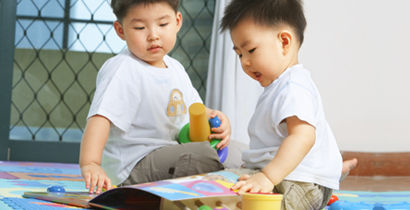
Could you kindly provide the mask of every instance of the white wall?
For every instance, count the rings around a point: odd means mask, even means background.
[[[305,0],[305,12],[308,24],[304,43],[301,50],[301,57],[300,62],[310,69],[321,93],[328,120],[337,138],[341,150],[346,151],[379,152],[410,152],[410,4],[409,0],[328,0]]]

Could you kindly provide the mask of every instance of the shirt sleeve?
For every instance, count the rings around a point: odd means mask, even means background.
[[[299,119],[308,123],[315,127],[316,127],[317,123],[317,118],[318,108],[317,103],[315,99],[315,95],[308,88],[296,83],[289,82],[279,93],[279,94],[273,105],[272,117],[274,125],[273,126],[281,133],[285,131],[280,127],[280,123],[289,117],[294,116],[298,117]]]
[[[115,126],[124,131],[127,131],[130,126],[137,111],[141,100],[138,89],[138,78],[131,74],[128,68],[123,65],[112,65],[104,65],[98,74],[95,94],[90,109],[88,116],[88,118],[94,115],[101,115],[109,119]]]

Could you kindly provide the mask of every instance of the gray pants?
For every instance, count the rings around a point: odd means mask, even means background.
[[[211,148],[208,141],[203,142],[196,142],[162,147],[150,153],[137,163],[126,180],[118,186],[130,185],[149,182],[180,177],[193,175],[215,171],[222,170],[225,168],[220,161],[215,149]]]
[[[333,191],[332,189],[313,183],[293,181],[284,180],[275,186],[273,192],[283,194],[283,198],[281,208],[283,210],[317,210],[325,208],[332,195]],[[247,174],[251,175],[260,172],[260,170],[249,169],[243,168],[238,169],[225,169],[239,175]]]

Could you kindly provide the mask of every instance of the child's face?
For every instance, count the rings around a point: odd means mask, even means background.
[[[282,34],[280,30],[272,27],[257,24],[250,18],[243,18],[231,31],[231,36],[234,46],[234,51],[238,54],[244,71],[252,78],[256,80],[264,87],[269,85],[290,65],[287,50],[287,40],[285,39],[287,34]]]
[[[144,4],[139,4],[129,8],[127,13],[120,24],[117,20],[114,24],[116,31],[120,38],[126,41],[129,50],[137,57],[151,65],[162,68],[166,66],[162,58],[169,52],[170,52],[175,45],[177,34],[182,24],[182,18],[181,13],[177,12],[177,14],[165,1],[160,3],[155,3],[146,5]]]

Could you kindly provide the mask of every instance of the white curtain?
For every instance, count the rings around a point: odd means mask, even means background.
[[[216,0],[215,13],[212,32],[210,53],[208,73],[206,97],[206,106],[210,108],[219,110],[225,113],[230,120],[232,129],[232,141],[238,141],[245,144],[249,144],[249,138],[247,129],[250,118],[254,111],[257,100],[262,92],[263,88],[259,84],[244,73],[239,60],[233,49],[233,44],[228,30],[221,33],[219,28],[221,20],[223,16],[225,6],[231,1],[229,0]]]

